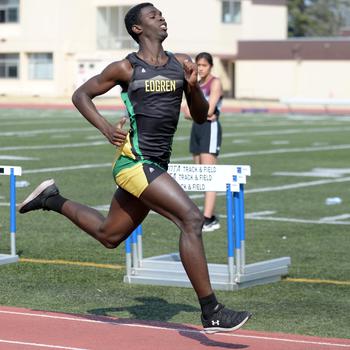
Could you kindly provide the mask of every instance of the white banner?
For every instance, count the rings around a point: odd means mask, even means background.
[[[208,191],[225,192],[228,184],[230,184],[232,192],[238,192],[240,184],[246,184],[246,176],[250,176],[250,166],[222,165],[207,165],[185,164],[169,164],[168,172],[181,186],[186,191],[196,191],[203,192]]]
[[[11,168],[15,169],[14,170],[14,175],[17,176],[21,176],[22,174],[22,168],[18,166],[4,166],[0,165],[0,175],[5,175],[9,176],[11,173]]]

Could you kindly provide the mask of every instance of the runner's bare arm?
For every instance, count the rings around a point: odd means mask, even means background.
[[[204,96],[201,90],[197,80],[197,66],[191,59],[188,55],[180,54],[176,54],[176,57],[183,66],[185,77],[187,84],[184,90],[191,117],[195,122],[200,123],[204,123],[207,119],[209,105]]]
[[[128,60],[123,60],[121,61],[115,62],[106,67],[101,73],[93,77],[79,87],[74,93],[72,97],[72,102],[82,115],[104,135],[108,139],[111,144],[118,146],[122,144],[123,139],[125,140],[127,132],[120,127],[120,123],[118,123],[116,127],[106,120],[97,110],[95,105],[92,101],[94,97],[104,94],[116,85],[120,85],[125,88],[129,82],[132,72],[132,68]]]
[[[222,85],[220,79],[216,78],[212,81],[210,92],[209,103],[208,118],[206,119],[213,121],[217,119],[217,117],[214,113],[218,102],[223,93]]]

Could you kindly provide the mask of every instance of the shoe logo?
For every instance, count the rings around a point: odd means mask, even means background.
[[[142,73],[145,73],[146,71],[143,67],[141,70]]]
[[[149,168],[150,173],[153,173],[155,169],[153,168]]]
[[[218,320],[216,321],[212,320],[211,323],[212,321],[212,326],[216,325],[219,326],[220,325],[220,321]]]

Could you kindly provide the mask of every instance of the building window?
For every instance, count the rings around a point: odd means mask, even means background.
[[[126,13],[130,7],[126,6],[115,6],[111,7],[97,7],[97,48],[102,50],[113,49],[128,49],[136,47],[136,45],[134,41],[127,32],[125,26],[124,22],[124,18]]]
[[[222,0],[222,22],[225,23],[240,23],[241,21],[241,0]]]
[[[28,78],[34,80],[53,80],[53,53],[28,53],[28,61],[29,67]]]
[[[17,23],[19,20],[19,0],[0,0],[0,23]]]
[[[0,79],[15,79],[19,78],[19,54],[13,53],[9,54],[0,54]]]

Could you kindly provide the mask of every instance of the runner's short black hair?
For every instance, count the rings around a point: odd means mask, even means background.
[[[196,57],[195,60],[196,64],[200,59],[204,59],[208,62],[210,66],[213,66],[213,58],[211,54],[207,52],[203,52],[199,53]]]
[[[127,32],[128,32],[133,39],[137,42],[139,42],[138,37],[138,35],[132,31],[132,29],[133,25],[141,23],[140,22],[140,13],[143,7],[154,6],[153,4],[148,2],[144,2],[134,6],[128,10],[128,11],[125,16],[124,20]]]

